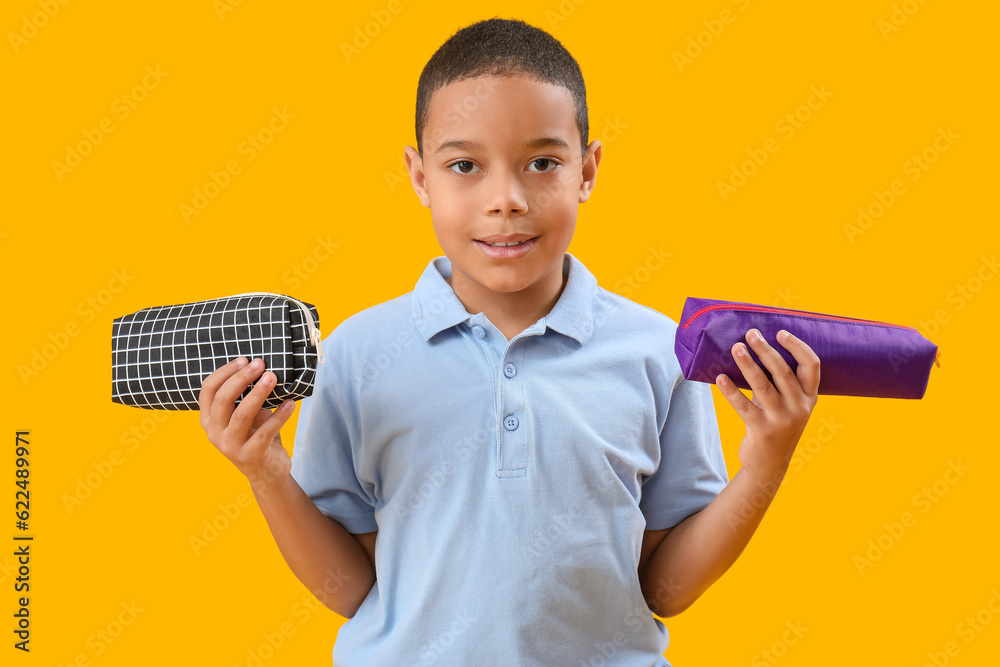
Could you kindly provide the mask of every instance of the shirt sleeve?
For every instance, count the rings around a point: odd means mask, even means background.
[[[351,533],[363,533],[378,530],[374,513],[375,497],[373,486],[362,482],[357,475],[357,464],[360,453],[360,441],[357,416],[334,382],[334,378],[339,375],[336,361],[341,355],[331,354],[317,368],[316,382],[313,393],[301,400],[291,463],[291,475],[319,509],[326,515],[336,520]]]
[[[646,520],[646,530],[655,530],[671,527],[707,506],[729,482],[710,384],[681,379],[674,386],[670,396],[666,418],[659,434],[661,458],[658,470],[644,481],[640,501],[640,508]]]

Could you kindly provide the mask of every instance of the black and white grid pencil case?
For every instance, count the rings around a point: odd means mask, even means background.
[[[231,360],[244,356],[249,360],[260,357],[265,363],[265,369],[275,373],[278,381],[262,407],[275,408],[288,398],[297,400],[312,394],[318,363],[323,363],[322,340],[316,307],[287,295],[264,292],[254,292],[183,304],[152,307],[113,319],[112,332],[112,401],[140,408],[166,410],[198,410],[201,384],[208,375]],[[236,400],[237,406],[253,388],[252,383]]]

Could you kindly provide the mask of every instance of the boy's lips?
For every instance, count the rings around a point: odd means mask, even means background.
[[[505,235],[497,234],[475,239],[473,240],[489,243],[517,243],[535,238],[538,238],[529,234],[525,234],[520,234]]]
[[[499,235],[496,235],[473,240],[476,245],[487,257],[494,259],[512,259],[524,256],[534,244],[537,237],[532,237],[525,235],[516,235],[505,237]],[[494,246],[489,244],[492,243],[516,243],[516,245],[504,246]]]

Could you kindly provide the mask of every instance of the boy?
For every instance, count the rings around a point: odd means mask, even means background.
[[[210,374],[201,387],[201,420],[210,440],[246,475],[282,554],[297,577],[332,610],[349,619],[337,636],[332,662],[343,666],[448,665],[664,665],[668,634],[660,619],[684,610],[736,560],[764,514],[816,401],[820,362],[806,345],[790,335],[780,341],[799,361],[798,377],[769,344],[748,333],[747,341],[776,380],[775,388],[738,342],[732,353],[754,390],[752,402],[721,375],[717,385],[748,427],[740,448],[742,469],[728,480],[709,384],[684,381],[672,350],[676,323],[660,313],[602,289],[582,263],[568,252],[579,204],[588,200],[595,183],[602,145],[588,137],[585,89],[577,63],[556,39],[524,22],[494,18],[459,30],[431,57],[419,79],[415,149],[405,147],[406,162],[417,197],[431,211],[434,230],[445,256],[432,259],[410,293],[356,313],[328,336],[314,394],[303,401],[291,460],[281,445],[279,430],[293,410],[291,400],[272,412],[260,407],[275,377],[241,357]],[[257,386],[235,410],[234,399],[257,377]]]

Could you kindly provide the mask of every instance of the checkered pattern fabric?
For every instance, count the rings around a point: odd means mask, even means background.
[[[266,293],[252,293],[177,305],[153,307],[114,319],[112,333],[112,401],[145,409],[178,410],[198,410],[201,384],[210,373],[239,356],[264,359],[266,369],[276,373],[277,384],[263,405],[268,408],[277,407],[286,398],[299,399],[312,394],[319,355],[310,338],[310,324],[303,309],[307,307],[313,318],[312,326],[318,329],[319,321],[316,307],[285,295]],[[252,384],[236,400],[237,406],[253,388]]]

